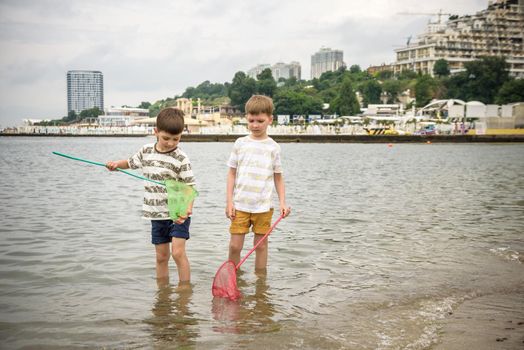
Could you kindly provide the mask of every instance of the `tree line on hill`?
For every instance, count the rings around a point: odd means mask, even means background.
[[[434,76],[407,71],[395,75],[390,71],[382,71],[372,75],[355,65],[324,73],[320,77],[309,80],[299,80],[295,78],[274,80],[270,68],[264,70],[254,79],[240,71],[235,74],[231,82],[219,83],[203,82],[195,87],[188,87],[181,96],[169,97],[152,103],[143,101],[137,108],[149,109],[149,115],[155,117],[161,109],[176,105],[176,98],[200,98],[203,105],[213,106],[228,104],[236,107],[243,112],[246,101],[254,94],[262,94],[274,98],[275,114],[301,115],[322,114],[353,115],[360,113],[360,105],[356,93],[360,93],[364,107],[369,104],[381,104],[381,96],[387,96],[387,103],[397,103],[401,93],[408,89],[414,94],[416,107],[422,107],[434,99],[445,99],[452,98],[467,101],[475,100],[488,104],[503,104],[524,101],[524,79],[515,79],[509,76],[509,65],[503,57],[483,57],[478,60],[465,63],[464,71],[451,75],[448,62],[443,59],[437,61],[434,67]],[[86,118],[95,118],[103,112],[96,108],[81,112],[78,116],[73,112],[61,119],[42,123],[39,125],[63,125],[77,122]]]
[[[269,68],[264,70],[254,79],[240,71],[235,74],[231,82],[221,83],[204,82],[195,87],[188,87],[182,95],[157,101],[149,107],[151,116],[156,116],[161,109],[173,105],[178,97],[200,98],[203,105],[217,105],[223,103],[229,103],[243,111],[245,103],[252,94],[263,94],[273,98],[275,106],[275,114],[292,114],[296,115],[319,114],[355,115],[361,112],[356,92],[360,93],[364,107],[369,104],[381,104],[381,96],[387,96],[387,103],[397,103],[401,93],[408,89],[414,94],[416,107],[422,107],[434,99],[445,99],[452,98],[467,101],[475,100],[488,104],[503,104],[524,101],[524,79],[515,79],[509,76],[509,66],[503,57],[483,57],[478,60],[465,63],[464,71],[451,75],[448,62],[443,59],[437,61],[434,67],[434,76],[406,71],[396,75],[389,71],[383,71],[372,75],[355,65],[348,68],[343,67],[336,71],[322,73],[321,77],[306,81],[293,78],[275,81]],[[326,103],[329,107],[324,109]]]

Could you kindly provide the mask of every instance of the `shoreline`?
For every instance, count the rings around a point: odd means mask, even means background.
[[[287,135],[268,135],[277,142],[282,143],[486,143],[490,142],[507,143],[524,142],[524,135],[346,135],[342,134],[338,135],[311,135],[307,134]],[[101,134],[97,135],[91,134],[45,134],[23,133],[11,134],[5,133],[0,133],[0,137],[107,137],[141,137],[154,136],[150,134]],[[182,138],[183,142],[233,142],[240,137],[245,136],[245,134],[183,134]]]
[[[523,292],[514,291],[514,292],[487,295],[466,301],[443,320],[443,326],[440,332],[440,339],[438,343],[430,348],[434,350],[451,350],[474,349],[480,350],[501,349],[522,349],[524,345],[524,312],[522,308]]]

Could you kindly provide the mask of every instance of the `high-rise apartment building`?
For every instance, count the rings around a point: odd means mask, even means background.
[[[297,80],[301,80],[301,67],[300,63],[296,61],[293,61],[288,64],[287,63],[279,62],[271,66],[270,64],[259,64],[252,68],[247,71],[247,75],[255,79],[265,69],[270,69],[272,73],[273,78],[277,81],[281,78],[288,79],[294,76]]]
[[[257,77],[263,70],[268,68],[271,69],[271,65],[269,64],[258,64],[258,65],[248,70],[247,73],[248,76],[254,79],[257,79]]]
[[[84,110],[98,107],[102,112],[104,105],[103,74],[99,71],[72,70],[67,72],[67,93],[68,113],[74,110],[77,115]]]
[[[510,74],[515,77],[524,78],[524,0],[496,0],[488,2],[488,7],[474,15],[453,16],[445,23],[438,22],[429,24],[426,32],[419,36],[418,41],[396,51],[396,61],[394,65],[394,72],[398,73],[404,70],[410,70],[433,75],[433,68],[436,61],[444,58],[448,63],[452,73],[464,70],[464,63],[478,59],[483,56],[504,56],[510,67]]]
[[[299,62],[293,61],[288,64],[281,62],[275,64],[271,67],[272,75],[277,82],[280,78],[288,79],[292,77],[296,78],[297,80],[301,80],[301,66]]]
[[[335,71],[346,65],[343,60],[343,51],[339,50],[333,50],[329,48],[322,47],[318,52],[311,56],[311,79],[315,78],[319,78],[324,72],[331,71]]]

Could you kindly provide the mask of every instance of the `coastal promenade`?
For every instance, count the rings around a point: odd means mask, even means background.
[[[524,135],[351,135],[347,134],[329,135],[293,134],[286,135],[280,134],[269,135],[278,143],[470,143],[497,142],[501,143],[516,142],[524,142]],[[0,133],[0,136],[9,137],[140,137],[153,136],[150,134],[62,134],[54,134],[50,133],[46,134],[22,133]],[[233,142],[238,138],[246,134],[183,134],[183,142]]]
[[[409,143],[446,142],[451,143],[478,142],[524,142],[524,135],[346,135],[342,134],[338,135],[317,135],[300,134],[296,135],[270,135],[271,138],[280,143]],[[189,134],[183,136],[183,142],[234,142],[240,135],[231,135]]]

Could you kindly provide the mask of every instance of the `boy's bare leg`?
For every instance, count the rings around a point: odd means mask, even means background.
[[[243,247],[245,235],[241,234],[231,234],[230,236],[229,251],[229,260],[232,260],[237,265],[240,261],[240,255]]]
[[[169,273],[168,264],[170,257],[169,247],[169,243],[165,243],[163,244],[159,244],[155,245],[156,255],[156,275],[158,280],[164,280],[169,278]]]
[[[259,271],[264,271],[262,270],[266,269],[268,257],[268,240],[266,239],[256,248],[255,267],[255,269]],[[254,245],[256,245],[264,236],[265,235],[259,234],[255,234],[254,241]]]
[[[190,267],[188,259],[186,253],[185,249],[186,239],[173,237],[172,242],[172,255],[176,263],[179,277],[179,282],[190,282]]]

